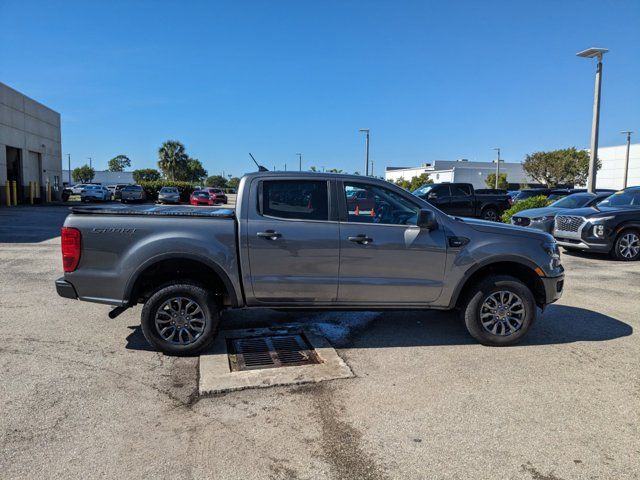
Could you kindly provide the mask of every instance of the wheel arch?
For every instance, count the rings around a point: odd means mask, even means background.
[[[128,281],[125,291],[125,299],[129,306],[136,304],[140,298],[144,298],[152,289],[156,288],[169,281],[181,279],[199,281],[208,287],[213,288],[221,294],[221,304],[237,307],[240,303],[238,293],[234,287],[232,281],[221,266],[214,262],[195,254],[181,253],[164,253],[148,260],[139,266]]]
[[[531,289],[538,306],[543,306],[546,301],[546,297],[544,284],[539,275],[536,273],[537,265],[529,260],[517,257],[506,256],[496,259],[491,259],[474,266],[465,272],[464,279],[457,287],[451,300],[450,307],[453,308],[460,306],[460,304],[466,297],[468,292],[484,278],[490,275],[508,275],[518,279]]]

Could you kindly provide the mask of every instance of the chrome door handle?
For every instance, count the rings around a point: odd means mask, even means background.
[[[349,241],[363,245],[366,245],[373,242],[373,239],[363,234],[355,236],[349,236],[348,239]]]
[[[261,232],[257,232],[257,236],[261,238],[263,238],[271,240],[275,240],[283,236],[279,233],[273,230],[266,230],[268,231]]]

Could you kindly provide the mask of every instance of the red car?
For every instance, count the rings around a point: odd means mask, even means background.
[[[213,204],[220,203],[227,204],[227,197],[223,190],[218,188],[210,187],[206,187],[199,190],[209,193],[209,194],[213,200]]]

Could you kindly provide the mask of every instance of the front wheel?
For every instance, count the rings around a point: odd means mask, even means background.
[[[631,261],[640,260],[640,231],[633,229],[626,229],[619,233],[614,243],[614,246],[612,252],[613,257],[622,261]]]
[[[173,355],[193,355],[207,347],[215,336],[219,323],[219,310],[212,294],[201,285],[186,282],[165,285],[159,289],[145,302],[141,315],[141,325],[144,336],[152,346],[166,354]]]
[[[537,313],[537,309],[534,297],[528,287],[519,280],[513,277],[505,275],[493,275],[487,277],[474,286],[467,296],[462,310],[465,324],[470,334],[483,345],[492,346],[507,346],[515,344],[524,337],[535,320]]]
[[[481,217],[485,220],[497,222],[499,218],[498,212],[496,209],[492,208],[487,208],[482,211]]]

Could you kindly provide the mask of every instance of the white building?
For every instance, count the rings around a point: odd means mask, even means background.
[[[624,170],[626,151],[626,144],[618,146],[602,147],[598,148],[598,157],[601,162],[601,167],[598,171],[596,177],[596,188],[606,188],[619,189],[623,187]],[[630,148],[628,178],[627,186],[640,186],[640,144],[631,144]]]
[[[129,171],[118,172],[104,171],[99,171],[95,170],[95,175],[92,181],[94,183],[98,183],[103,185],[120,184],[135,184],[133,177],[133,173]],[[70,176],[69,170],[65,169],[63,172],[63,180],[64,184],[76,184]]]
[[[28,202],[29,182],[37,182],[40,188],[40,199],[46,199],[45,189],[48,182],[52,187],[52,198],[57,199],[60,191],[62,170],[61,147],[61,129],[60,114],[0,82],[0,205],[6,205],[5,185],[10,181],[17,182],[17,199],[19,203]]]
[[[463,160],[450,161],[446,160],[437,160],[431,163],[426,163],[418,167],[387,167],[385,171],[385,180],[394,182],[402,178],[409,180],[414,177],[427,173],[434,183],[455,182],[471,183],[476,188],[487,188],[486,179],[489,174],[496,172],[496,162],[483,162]],[[535,182],[526,175],[520,163],[506,162],[500,161],[500,173],[506,173],[508,183],[517,186],[525,183],[530,184]]]

